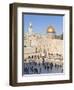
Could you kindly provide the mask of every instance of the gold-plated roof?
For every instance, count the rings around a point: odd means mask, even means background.
[[[47,31],[47,33],[55,33],[55,29],[51,26],[48,26]]]

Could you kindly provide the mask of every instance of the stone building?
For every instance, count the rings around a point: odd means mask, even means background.
[[[32,30],[33,28],[32,29],[32,24],[30,23],[28,30],[28,32],[24,34],[24,60],[26,60],[26,62],[29,62],[29,57],[31,61],[32,60],[35,60],[37,62],[42,62],[42,59],[40,59],[44,57],[46,61],[50,62],[53,61],[53,58],[55,63],[55,60],[60,63],[60,62],[63,63],[63,55],[64,57],[63,52],[64,48],[63,41],[64,40],[58,39],[55,38],[56,32],[54,28],[55,27],[49,26],[47,27],[46,34],[41,35],[43,34],[34,33]],[[58,59],[62,60],[59,62]]]

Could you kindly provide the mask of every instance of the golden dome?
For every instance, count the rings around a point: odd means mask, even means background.
[[[47,29],[47,33],[55,33],[55,29],[51,26],[50,25]]]

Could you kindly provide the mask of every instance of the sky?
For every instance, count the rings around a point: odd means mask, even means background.
[[[23,26],[24,28],[24,32],[28,32],[29,23],[31,22],[32,24],[33,32],[37,33],[44,34],[46,33],[48,26],[53,26],[55,28],[56,34],[62,34],[63,30],[63,16],[59,15],[45,15],[41,14],[43,15],[29,14],[24,14],[23,17],[24,22]]]

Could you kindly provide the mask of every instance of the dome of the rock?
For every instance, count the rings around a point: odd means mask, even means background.
[[[55,33],[55,29],[51,26],[50,25],[47,29],[47,33]]]

